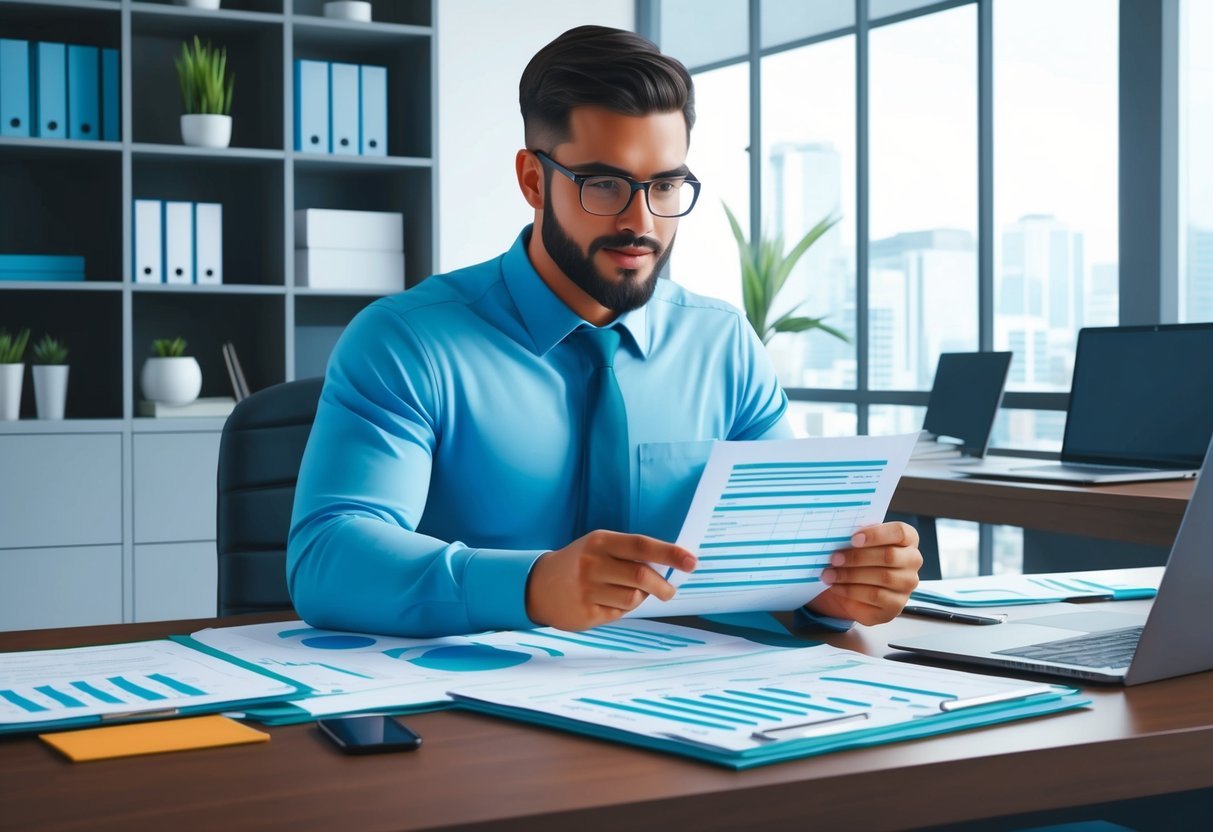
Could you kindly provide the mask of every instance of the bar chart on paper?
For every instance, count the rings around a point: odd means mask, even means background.
[[[833,552],[848,546],[854,531],[883,520],[894,489],[914,444],[911,436],[716,443],[677,543],[696,553],[699,566],[690,574],[667,571],[665,576],[678,587],[678,596],[671,602],[646,603],[641,608],[646,615],[787,609],[802,605],[822,591],[821,574]]]

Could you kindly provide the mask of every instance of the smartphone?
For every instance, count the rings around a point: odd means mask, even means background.
[[[317,719],[317,724],[323,733],[347,754],[364,754],[416,750],[421,744],[422,740],[420,736],[393,718],[381,715],[368,715],[339,718]]]

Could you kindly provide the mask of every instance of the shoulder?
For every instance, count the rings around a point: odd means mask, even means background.
[[[739,333],[744,333],[748,326],[742,312],[730,303],[718,299],[697,294],[668,279],[660,279],[650,301],[650,309],[659,322],[665,322],[682,328],[698,325],[713,327],[712,332],[719,336],[723,328],[730,328]]]

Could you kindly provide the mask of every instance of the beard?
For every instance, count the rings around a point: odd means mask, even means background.
[[[603,307],[622,314],[644,306],[649,301],[656,287],[656,282],[672,251],[673,239],[664,249],[655,239],[626,234],[604,236],[593,239],[584,255],[576,242],[563,230],[550,208],[550,179],[547,208],[544,212],[541,231],[543,244],[551,259],[570,280]],[[628,247],[647,248],[653,251],[656,261],[647,276],[641,278],[639,269],[617,269],[618,280],[614,281],[602,276],[593,263],[594,256],[604,248],[623,248]]]

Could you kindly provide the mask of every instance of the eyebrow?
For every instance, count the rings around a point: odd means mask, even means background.
[[[643,181],[636,178],[630,171],[600,162],[588,162],[583,164],[566,166],[580,175],[614,174],[636,181]],[[688,176],[691,170],[684,164],[677,168],[657,173],[645,181],[684,176]]]

